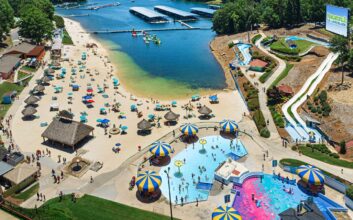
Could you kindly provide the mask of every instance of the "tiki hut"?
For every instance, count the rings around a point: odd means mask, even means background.
[[[171,111],[167,112],[164,116],[164,118],[168,121],[174,121],[178,120],[178,119],[180,115],[175,113]]]
[[[40,100],[38,97],[32,95],[30,96],[27,98],[26,98],[24,102],[28,105],[32,105],[36,103]]]
[[[212,110],[206,106],[205,105],[201,107],[198,111],[203,117],[209,117],[212,112]]]
[[[38,111],[33,107],[26,107],[22,112],[22,114],[25,116],[23,117],[28,117],[33,115]]]
[[[42,77],[40,80],[43,84],[45,84],[49,83],[51,79],[47,76]]]
[[[90,126],[77,121],[69,120],[59,117],[57,117],[53,119],[53,120],[42,134],[41,136],[42,136],[45,142],[47,138],[50,141],[61,143],[64,147],[64,145],[72,147],[74,149],[79,142],[80,142],[89,136],[91,132],[93,133],[94,128]]]
[[[72,115],[74,114],[66,110],[63,110],[59,112],[57,116],[61,118],[68,119],[68,120],[72,120],[74,116]]]
[[[144,119],[137,124],[138,129],[143,130],[150,130],[152,126],[151,123]]]
[[[33,90],[35,91],[33,92],[39,92],[40,93],[44,91],[45,89],[46,88],[42,85],[38,85],[36,86],[35,86]]]

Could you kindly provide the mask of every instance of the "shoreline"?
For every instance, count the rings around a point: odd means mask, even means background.
[[[140,66],[132,67],[137,70],[135,71],[128,70],[124,71],[119,63],[123,59],[131,59],[128,55],[121,51],[113,53],[109,47],[110,42],[99,39],[87,31],[81,24],[81,23],[70,18],[63,17],[66,23],[70,22],[80,30],[79,33],[88,35],[91,41],[96,44],[102,49],[103,49],[114,67],[115,72],[114,75],[117,76],[120,82],[121,86],[125,92],[144,99],[157,99],[162,101],[179,100],[184,100],[189,98],[193,95],[198,94],[201,96],[205,96],[217,94],[225,92],[232,92],[235,88],[234,82],[227,69],[227,65],[221,62],[219,58],[214,52],[210,45],[214,42],[217,37],[212,40],[209,45],[209,48],[214,57],[221,68],[225,77],[225,87],[221,89],[203,88],[193,88],[189,85],[181,82],[160,77],[152,76],[139,67]],[[142,85],[144,84],[135,83],[137,77],[139,81],[149,81],[162,89],[153,92],[152,86]],[[137,65],[132,61],[127,61],[132,65]],[[68,30],[70,37],[72,33]],[[175,94],[171,92],[175,90]]]

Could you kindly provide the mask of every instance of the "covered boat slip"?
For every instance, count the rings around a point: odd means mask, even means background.
[[[197,14],[201,16],[209,17],[213,17],[213,16],[216,11],[216,10],[206,8],[194,7],[196,8],[191,8],[191,12],[195,14]]]
[[[180,20],[195,20],[197,19],[197,15],[189,12],[184,11],[174,8],[171,7],[158,5],[159,6],[155,6],[154,9],[155,10],[159,12]]]
[[[167,16],[149,9],[144,7],[132,7],[129,9],[130,13],[131,13],[147,21],[148,22],[154,23],[155,22],[164,22],[168,21]]]

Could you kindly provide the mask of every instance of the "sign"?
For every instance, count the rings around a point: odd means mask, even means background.
[[[230,201],[230,194],[228,194],[224,196],[224,199],[225,203],[229,203]]]
[[[344,8],[331,5],[326,5],[326,30],[343,36],[346,37],[348,36],[348,26],[349,14],[349,10],[348,8]]]

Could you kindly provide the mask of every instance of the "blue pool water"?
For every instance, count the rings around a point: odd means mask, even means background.
[[[297,40],[304,40],[317,44],[327,47],[331,46],[329,45],[331,44],[320,41],[315,40],[310,38],[306,38],[297,36],[289,36],[288,38],[287,36],[285,40],[287,41],[290,40],[294,41]]]
[[[248,65],[251,60],[251,58],[252,58],[250,53],[249,48],[251,48],[251,45],[249,44],[240,43],[236,45],[241,53],[242,53],[244,59],[242,60],[238,59],[239,65],[242,66]]]
[[[205,152],[202,151],[202,146],[198,141],[197,143],[188,145],[185,149],[176,155],[173,156],[169,165],[162,168],[160,174],[162,177],[162,184],[160,188],[163,194],[167,198],[169,198],[168,193],[168,185],[167,176],[164,171],[170,167],[170,171],[171,199],[174,204],[181,204],[180,198],[183,197],[185,202],[185,195],[186,197],[186,202],[193,202],[197,199],[200,201],[207,200],[209,194],[209,190],[198,189],[196,188],[199,177],[201,182],[206,183],[212,183],[214,178],[214,172],[219,165],[229,157],[226,156],[230,153],[236,154],[240,158],[248,154],[244,146],[240,140],[231,141],[220,136],[208,136],[203,138],[208,142],[204,146]],[[174,164],[178,160],[184,161],[185,158],[185,164],[180,168],[181,174],[179,174],[178,169]],[[200,184],[201,188],[209,188],[207,187],[202,187],[209,184]],[[206,169],[201,172],[199,167]],[[192,174],[196,175],[192,179]],[[176,203],[176,197],[178,197],[178,201]]]
[[[296,125],[295,127],[293,126],[287,121],[285,129],[291,137],[293,141],[297,141],[295,140],[302,141],[308,141],[310,140],[312,142],[320,142],[322,138],[322,135],[315,129],[310,128],[309,127],[310,131],[314,132],[314,141],[311,140],[311,138],[307,132],[300,126]]]

